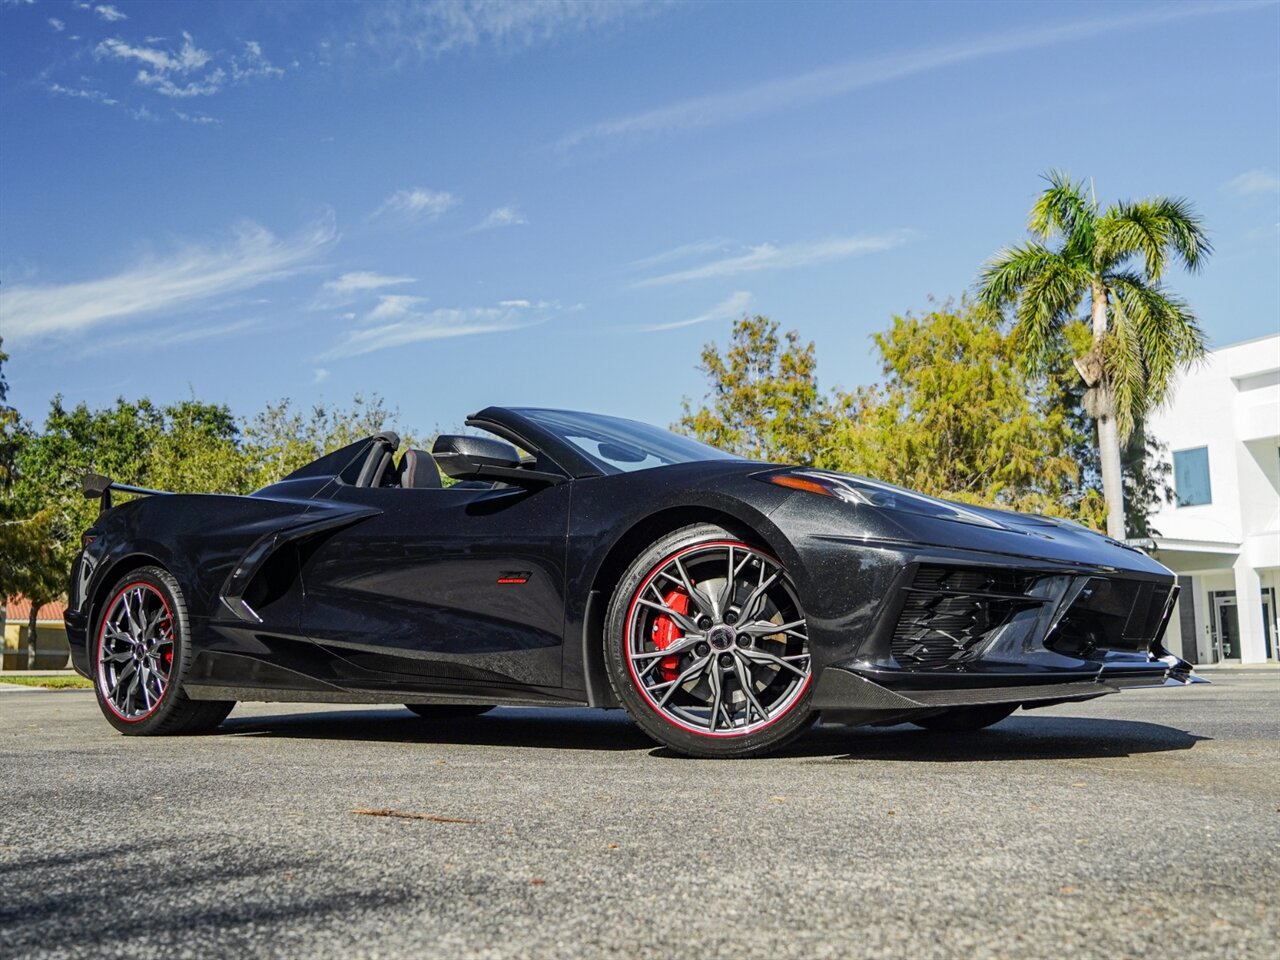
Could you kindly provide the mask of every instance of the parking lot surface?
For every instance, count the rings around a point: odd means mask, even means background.
[[[0,955],[7,957],[769,957],[1275,957],[1280,935],[1280,674],[1239,673],[1190,689],[1139,691],[1015,715],[987,732],[948,737],[904,726],[877,730],[820,726],[785,753],[758,761],[681,760],[654,746],[618,711],[504,709],[464,722],[425,721],[399,709],[257,704],[240,706],[214,735],[183,739],[126,739],[107,726],[89,692],[0,692]],[[414,818],[353,812],[396,811]]]

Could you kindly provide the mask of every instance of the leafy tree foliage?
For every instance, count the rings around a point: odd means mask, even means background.
[[[760,315],[744,317],[733,326],[731,345],[723,355],[710,343],[702,351],[700,368],[708,378],[710,395],[701,407],[694,409],[686,398],[678,429],[719,448],[765,462],[813,462],[818,456],[832,417],[830,406],[817,389],[814,343],[804,344],[794,330],[779,338],[777,322]]]
[[[18,412],[7,404],[8,387],[4,372],[4,364],[10,359],[3,349],[3,337],[0,337],[0,491],[8,492],[12,484],[15,458],[18,446],[18,435],[21,429],[21,424]]]
[[[808,464],[867,475],[949,499],[1063,516],[1097,527],[1105,521],[1105,505],[1099,490],[1099,468],[1090,423],[1080,408],[1081,385],[1067,347],[1033,367],[1023,362],[1018,335],[1004,330],[997,313],[976,303],[942,304],[925,315],[895,317],[890,327],[872,338],[881,361],[882,381],[850,392],[822,390],[816,376],[816,349],[793,331],[780,336],[777,322],[763,316],[745,317],[734,325],[730,345],[723,353],[713,342],[703,349],[700,369],[707,375],[709,392],[696,409],[688,399],[676,429],[716,446],[763,461]],[[1145,447],[1136,443],[1131,473],[1135,480],[1134,523],[1145,522],[1146,509],[1162,492],[1160,476],[1142,468]]]
[[[349,408],[315,406],[308,413],[295,409],[288,398],[267,407],[245,424],[245,446],[255,464],[251,474],[253,489],[271,483],[328,452],[381,431],[398,418],[398,411],[388,409],[376,394],[370,401],[357,394]],[[413,445],[407,436],[401,440],[409,446]]]
[[[1075,364],[1088,388],[1082,398],[1086,410],[1097,422],[1101,473],[1108,506],[1108,532],[1117,539],[1125,536],[1121,456],[1121,446],[1147,412],[1165,401],[1178,370],[1204,354],[1204,337],[1188,304],[1165,288],[1162,277],[1174,261],[1193,272],[1201,267],[1213,250],[1198,214],[1187,200],[1163,197],[1115,203],[1103,210],[1079,183],[1056,171],[1045,176],[1049,184],[1033,206],[1027,223],[1034,240],[1004,248],[987,265],[980,279],[980,298],[992,308],[1012,307],[1018,340],[1031,362],[1042,364],[1059,354],[1065,344],[1087,343],[1087,349],[1076,353]],[[1086,342],[1078,330],[1083,326],[1090,334]],[[1087,305],[1088,321],[1079,320]]]
[[[7,404],[8,387],[4,372],[4,365],[10,357],[3,350],[3,339],[0,337],[0,592],[7,596],[18,593],[28,565],[28,552],[30,548],[27,526],[18,509],[13,493],[17,452],[22,441],[23,425],[17,411]]]
[[[46,506],[25,510],[17,494],[18,462],[20,453],[30,438],[30,433],[16,411],[7,404],[8,385],[2,368],[9,356],[0,348],[0,495],[0,599],[22,594],[33,601],[28,622],[28,666],[34,666],[36,650],[36,627],[39,606],[57,597],[63,588],[57,572],[56,511]]]
[[[895,317],[891,327],[873,338],[881,358],[884,382],[856,393],[832,434],[833,442],[822,459],[823,465],[869,475],[936,496],[1009,508],[1093,519],[1090,492],[1080,487],[1081,469],[1072,452],[1073,429],[1065,406],[1061,378],[1055,371],[1032,373],[1021,363],[1014,339],[1001,331],[991,314],[966,303],[942,306],[921,317]]]

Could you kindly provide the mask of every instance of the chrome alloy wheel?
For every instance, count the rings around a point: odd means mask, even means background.
[[[168,603],[155,587],[145,582],[136,582],[126,586],[115,595],[102,622],[98,644],[97,681],[108,708],[123,720],[138,721],[150,715],[159,704],[169,686],[174,656],[174,622]]]
[[[779,720],[801,699],[812,677],[806,621],[793,588],[777,559],[738,541],[715,541],[690,546],[662,560],[646,575],[632,598],[626,621],[627,660],[636,688],[659,715],[682,729],[705,736],[735,737],[753,733]]]

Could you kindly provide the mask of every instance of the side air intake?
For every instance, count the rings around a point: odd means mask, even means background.
[[[916,668],[940,666],[967,660],[1021,611],[1040,608],[1048,598],[1028,595],[1028,591],[1040,577],[1008,569],[922,565],[916,573],[895,629],[891,645],[893,656],[903,666]]]

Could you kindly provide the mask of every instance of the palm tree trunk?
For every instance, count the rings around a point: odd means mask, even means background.
[[[1107,508],[1107,535],[1122,542],[1126,537],[1121,460],[1119,436],[1114,414],[1113,401],[1104,375],[1096,387],[1100,395],[1097,429],[1104,498]],[[1092,298],[1092,320],[1094,351],[1101,357],[1102,343],[1108,328],[1108,317],[1106,291],[1101,283],[1094,282]]]

